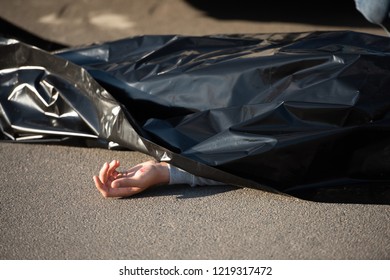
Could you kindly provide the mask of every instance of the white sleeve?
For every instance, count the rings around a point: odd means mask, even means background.
[[[168,164],[170,179],[169,183],[170,185],[177,184],[188,184],[192,186],[201,185],[225,185],[227,184],[223,183],[209,179],[204,178],[202,177],[198,177],[179,168]]]

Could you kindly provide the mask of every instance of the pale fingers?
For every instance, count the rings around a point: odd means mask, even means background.
[[[110,176],[114,175],[116,168],[120,167],[118,166],[120,165],[118,160],[113,160],[109,165],[108,171],[107,172],[108,176]]]
[[[143,191],[143,189],[139,187],[126,187],[122,188],[109,188],[107,193],[108,195],[104,197],[128,197],[136,194],[142,191]]]
[[[129,187],[115,188],[111,188],[101,182],[98,176],[94,176],[93,179],[97,188],[102,195],[107,198],[110,197],[126,197],[131,196],[138,193],[142,191],[143,189],[139,187]]]
[[[108,193],[109,194],[107,186],[104,185],[106,184],[103,184],[98,176],[93,176],[93,179],[96,187],[99,191],[104,197],[108,197]]]
[[[104,184],[107,180],[108,175],[107,174],[109,168],[109,164],[107,163],[108,162],[104,163],[101,169],[100,168],[99,177],[100,181]]]
[[[128,177],[121,177],[123,178],[119,178],[113,181],[111,185],[112,188],[120,188],[133,187],[140,186],[140,184],[139,180],[136,180],[132,178]]]
[[[119,161],[115,160],[114,160],[109,163],[105,162],[99,173],[99,176],[100,180],[103,184],[107,183],[109,177],[114,176],[115,178],[117,171],[116,173],[116,168],[120,167],[119,166]]]

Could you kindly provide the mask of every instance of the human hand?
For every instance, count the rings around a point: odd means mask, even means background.
[[[169,184],[169,170],[166,162],[164,163],[152,161],[148,161],[137,165],[124,172],[119,172],[116,170],[120,165],[119,160],[113,160],[110,164],[106,163],[102,166],[98,176],[94,176],[93,179],[97,188],[104,197],[128,197],[143,191],[152,186],[162,184]]]

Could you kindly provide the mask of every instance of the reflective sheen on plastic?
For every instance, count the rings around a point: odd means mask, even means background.
[[[50,53],[10,39],[0,39],[0,122],[2,139],[14,141],[68,141],[82,145],[118,147],[141,151],[161,160],[168,161],[197,175],[228,183],[273,190],[298,196],[313,189],[340,188],[356,185],[374,188],[390,184],[390,38],[352,32],[316,32],[301,33],[194,37],[184,36],[141,36],[78,48],[63,49]]]

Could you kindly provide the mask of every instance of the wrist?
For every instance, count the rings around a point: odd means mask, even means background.
[[[159,184],[169,184],[170,178],[169,167],[168,163],[164,162],[157,162],[156,165],[157,173]]]

